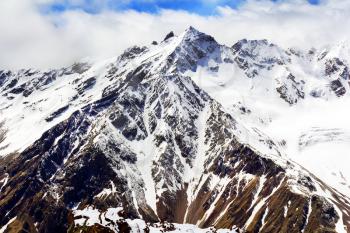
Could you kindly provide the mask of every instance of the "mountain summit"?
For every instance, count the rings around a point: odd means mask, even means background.
[[[284,120],[310,103],[329,103],[347,101],[349,89],[348,61],[337,58],[326,58],[316,51],[303,53],[293,49],[285,50],[265,40],[241,40],[231,47],[219,44],[214,38],[191,27],[179,36],[172,34],[159,44],[154,43],[147,47],[131,47],[118,57],[92,64],[78,63],[66,68],[43,71],[34,70],[0,71],[0,111],[3,117],[0,127],[0,232],[147,232],[169,231],[226,232],[347,232],[350,227],[350,206],[349,189],[337,177],[326,181],[307,164],[294,162],[294,157],[316,144],[336,139],[347,141],[347,135],[343,128],[326,131],[322,127],[296,133],[298,140],[285,133],[288,127]],[[294,141],[299,148],[294,150]]]

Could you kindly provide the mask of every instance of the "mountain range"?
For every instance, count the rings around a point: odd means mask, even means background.
[[[350,172],[348,168],[350,141],[349,113],[347,107],[350,102],[350,43],[344,41],[332,46],[309,50],[293,48],[285,49],[266,40],[241,40],[230,46],[220,44],[211,36],[190,27],[180,35],[168,34],[164,40],[145,46],[133,46],[117,57],[97,62],[79,62],[65,68],[44,70],[0,70],[0,232],[277,232],[350,232]]]

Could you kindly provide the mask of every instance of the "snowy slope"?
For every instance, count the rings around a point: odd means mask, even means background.
[[[349,182],[350,178],[346,164],[350,162],[348,154],[349,144],[349,128],[347,123],[350,113],[346,107],[349,103],[349,76],[347,72],[349,53],[342,49],[345,45],[339,45],[329,51],[320,52],[312,50],[306,53],[301,52],[297,53],[293,50],[285,51],[274,45],[267,45],[267,41],[262,41],[259,48],[253,40],[249,46],[256,59],[252,62],[252,57],[248,54],[247,64],[259,64],[258,68],[243,68],[238,64],[229,65],[220,63],[218,72],[213,72],[206,67],[200,67],[199,71],[188,73],[199,86],[205,90],[213,97],[225,106],[226,110],[239,117],[243,123],[257,129],[269,136],[273,140],[280,144],[280,151],[286,156],[297,162],[346,195],[350,195]],[[339,79],[345,93],[339,97],[331,87],[331,82]],[[268,67],[260,66],[262,60],[260,56],[265,56],[265,60],[279,60]],[[282,85],[286,87],[286,95],[289,102],[277,90]],[[254,78],[247,74],[251,69],[257,73]],[[341,62],[333,62],[338,56],[342,58]],[[312,139],[313,143],[304,142]],[[298,94],[299,90],[302,95]]]
[[[122,209],[118,208],[108,208],[105,212],[101,213],[98,209],[94,209],[93,207],[87,207],[82,210],[78,210],[74,211],[74,215],[79,218],[75,219],[75,224],[79,226],[92,226],[101,219],[101,225],[106,227],[116,232],[123,232],[118,228],[123,225],[123,224],[127,226],[131,233],[136,233],[140,232],[147,231],[151,233],[158,233],[170,231],[176,233],[188,232],[195,233],[234,233],[238,232],[234,229],[230,230],[228,229],[224,229],[206,228],[202,229],[195,225],[189,224],[181,224],[161,223],[149,224],[142,220],[138,219],[131,220],[129,219],[124,219],[119,215]]]

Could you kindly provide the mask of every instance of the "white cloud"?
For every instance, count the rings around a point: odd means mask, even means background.
[[[348,28],[350,24],[350,2],[346,0],[335,0],[323,1],[320,6],[311,6],[303,0],[287,0],[277,2],[251,0],[237,10],[226,7],[218,9],[219,14],[215,16],[205,17],[183,11],[173,11],[165,10],[156,15],[131,11],[121,12],[103,11],[97,14],[89,14],[82,11],[74,10],[61,13],[41,14],[38,5],[54,0],[12,0],[10,1],[0,1],[0,68],[10,68],[33,67],[39,68],[64,66],[85,57],[95,57],[104,58],[118,55],[127,47],[137,44],[147,44],[154,40],[160,40],[171,30],[179,33],[190,25],[214,36],[219,42],[231,45],[241,38],[256,39],[261,39],[265,38],[284,47],[292,46],[307,47],[313,46],[317,47],[329,43],[336,43],[341,40],[348,39],[350,35]]]

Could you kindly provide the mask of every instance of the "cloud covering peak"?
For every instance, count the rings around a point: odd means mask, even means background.
[[[157,12],[148,12],[126,9],[121,10],[107,7],[109,0],[98,1],[90,0],[95,4],[102,4],[95,7],[101,7],[99,11],[91,12],[78,7],[72,7],[55,11],[46,11],[47,7],[53,4],[58,4],[60,0],[12,0],[0,2],[0,29],[1,33],[0,42],[0,68],[9,68],[13,69],[33,67],[38,68],[61,67],[87,57],[101,59],[118,55],[129,46],[149,44],[154,40],[160,40],[170,31],[174,31],[177,35],[191,25],[201,31],[214,36],[221,43],[231,45],[242,38],[255,39],[266,39],[283,47],[318,47],[349,39],[350,33],[345,27],[350,24],[350,2],[345,0],[320,1],[318,5],[313,5],[304,0],[269,1],[265,0],[249,0],[236,6],[223,5],[217,4],[215,9],[216,13],[211,15],[204,15],[180,9],[172,10],[159,8]],[[86,0],[68,0],[79,5]]]

